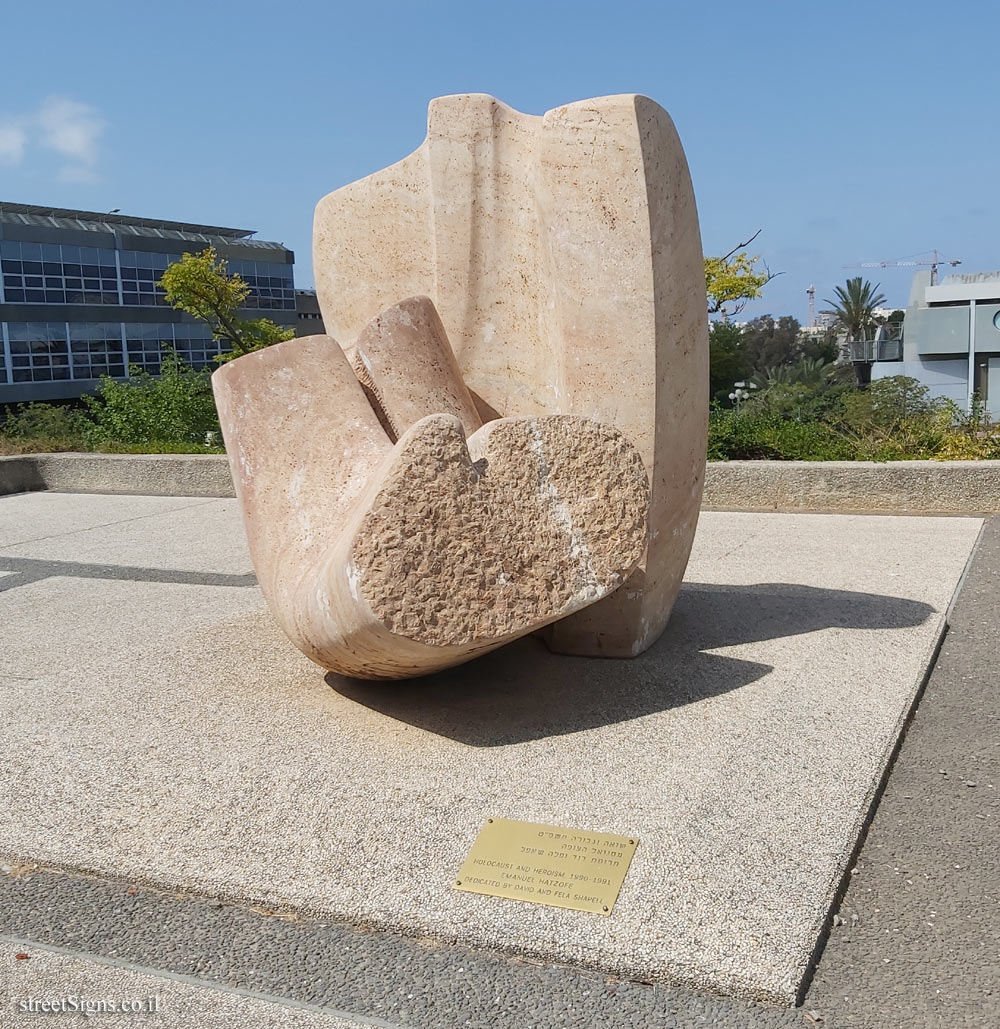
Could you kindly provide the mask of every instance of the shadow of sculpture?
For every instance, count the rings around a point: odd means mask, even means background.
[[[327,674],[326,681],[333,690],[382,714],[471,746],[488,747],[515,744],[610,725],[715,697],[757,681],[774,669],[768,664],[704,652],[837,627],[867,630],[898,629],[920,625],[935,610],[927,604],[895,597],[784,584],[733,586],[685,584],[665,633],[643,654],[631,660],[580,658],[551,654],[537,637],[528,637],[459,668],[411,681],[376,683]]]
[[[0,573],[9,573],[0,577],[0,593],[52,577],[61,577],[168,583],[191,585],[208,585],[244,588],[256,586],[257,582],[254,573],[233,574],[79,562],[56,560],[0,556]]]
[[[867,630],[900,629],[921,625],[936,609],[925,603],[892,596],[778,583],[761,583],[745,586],[727,586],[685,583],[682,595],[685,603],[678,602],[671,624],[677,630],[682,629],[693,637],[699,649],[712,649],[791,636],[829,628],[846,628]]]

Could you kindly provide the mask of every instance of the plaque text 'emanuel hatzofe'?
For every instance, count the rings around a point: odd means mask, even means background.
[[[610,915],[638,844],[637,838],[499,818],[490,818],[480,831],[454,882],[454,888],[469,892]]]

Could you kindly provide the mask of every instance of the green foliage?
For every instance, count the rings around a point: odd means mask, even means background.
[[[751,370],[757,374],[763,373],[765,369],[797,362],[802,357],[802,344],[800,340],[800,324],[794,317],[784,316],[776,319],[767,313],[752,320],[743,327],[742,346]]]
[[[755,408],[798,422],[821,421],[836,427],[842,423],[844,399],[853,392],[854,387],[827,379],[821,382],[775,382],[765,387],[754,399]]]
[[[802,339],[801,344],[801,356],[805,358],[819,359],[829,363],[837,361],[841,350],[838,340],[836,329],[829,329],[821,336],[809,336]]]
[[[704,257],[704,265],[709,313],[722,313],[730,317],[742,310],[748,300],[760,298],[763,288],[774,276],[761,260],[760,255],[748,255],[746,248],[759,235],[759,230],[748,240],[739,244],[726,254],[718,257]]]
[[[231,350],[216,357],[219,363],[224,363],[251,352],[262,349],[273,344],[283,342],[294,337],[294,329],[280,326],[266,318],[237,321],[240,333],[240,342],[233,345]]]
[[[878,292],[879,284],[873,285],[859,276],[847,280],[846,287],[835,287],[836,300],[826,299],[825,302],[831,305],[830,309],[822,313],[835,315],[840,328],[846,331],[849,340],[862,340],[870,337],[872,328],[875,324],[874,309],[884,305],[886,300],[885,296]]]
[[[776,385],[794,385],[792,384],[819,386],[829,380],[836,370],[836,366],[821,359],[804,357],[793,364],[789,363],[765,368],[763,372],[755,376],[755,381],[760,388]]]
[[[160,279],[168,304],[208,323],[215,337],[228,343],[230,349],[220,357],[219,361],[227,361],[270,345],[290,339],[294,336],[294,330],[282,327],[266,318],[246,320],[239,318],[238,311],[250,294],[249,286],[238,274],[228,275],[226,261],[218,257],[214,248],[209,247],[197,255],[186,253],[166,269]]]
[[[716,410],[710,415],[708,453],[709,460],[744,460],[761,459],[784,460],[838,460],[849,459],[853,456],[851,446],[834,427],[821,421],[797,421],[763,408],[755,399],[743,406],[742,410]]]
[[[763,388],[737,411],[715,408],[710,416],[709,459],[863,460],[878,461],[925,459],[1000,459],[1000,429],[992,424],[979,403],[968,416],[951,401],[930,397],[928,389],[914,379],[900,376],[877,380],[864,392],[829,375],[827,369],[802,363],[796,367],[776,369]]]
[[[878,428],[890,431],[907,420],[918,419],[944,411],[952,421],[957,413],[954,404],[940,398],[930,399],[928,388],[915,379],[907,376],[895,376],[873,381],[866,390],[856,392],[845,401],[845,422],[853,428]]]
[[[704,259],[709,312],[718,313],[725,309],[731,315],[740,311],[747,301],[761,297],[763,287],[770,279],[769,273],[757,270],[755,266],[760,256],[740,253],[729,257],[708,257]]]
[[[218,420],[207,370],[195,371],[174,360],[164,361],[161,376],[157,377],[133,368],[127,381],[122,382],[106,377],[102,378],[98,396],[84,398],[92,424],[87,435],[98,449],[152,448],[153,452],[174,451],[178,452],[205,451],[213,445],[205,440],[217,441],[221,438]]]
[[[717,321],[710,326],[709,341],[710,367],[710,396],[722,403],[726,402],[735,382],[749,377],[751,370],[741,346],[742,330],[730,322]]]
[[[87,435],[90,424],[85,414],[79,409],[66,404],[36,402],[5,409],[1,432],[4,452],[87,450]]]

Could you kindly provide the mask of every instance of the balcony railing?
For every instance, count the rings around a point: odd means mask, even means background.
[[[874,327],[872,339],[848,341],[849,359],[854,362],[869,363],[876,361],[902,361],[902,323],[894,322]]]

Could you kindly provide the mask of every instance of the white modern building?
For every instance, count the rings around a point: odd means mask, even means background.
[[[920,271],[915,275],[903,326],[901,345],[894,339],[869,343],[872,380],[897,375],[911,376],[927,386],[933,396],[948,397],[967,409],[971,405],[973,393],[977,393],[994,419],[1000,418],[1000,271],[968,274],[951,274],[938,284],[932,285],[930,271]]]

